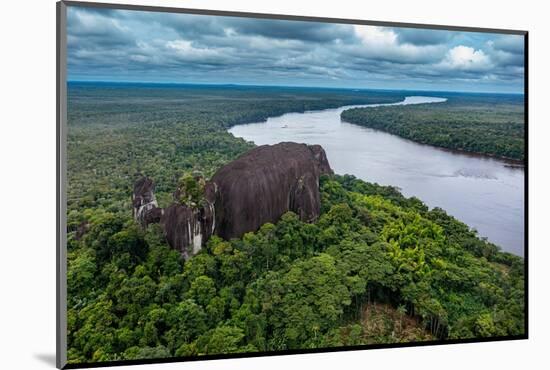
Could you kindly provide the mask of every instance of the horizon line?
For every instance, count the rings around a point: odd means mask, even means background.
[[[345,87],[323,86],[291,85],[261,84],[231,83],[201,82],[177,82],[155,81],[124,81],[102,80],[71,80],[67,79],[66,83],[99,83],[122,84],[140,84],[177,85],[219,86],[252,87],[265,87],[288,88],[302,88],[317,89],[350,90],[385,91],[410,91],[446,93],[487,94],[514,95],[525,95],[525,92],[508,92],[486,91],[475,91],[453,90],[438,90],[403,88],[383,88]]]

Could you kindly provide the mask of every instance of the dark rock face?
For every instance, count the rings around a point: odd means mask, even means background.
[[[247,232],[258,230],[266,222],[276,223],[285,212],[294,211],[303,221],[312,222],[318,218],[320,211],[319,179],[321,175],[332,173],[326,154],[321,146],[284,142],[272,146],[266,145],[254,148],[234,161],[220,168],[204,188],[204,204],[196,207],[189,207],[176,202],[165,209],[158,208],[154,194],[154,185],[151,179],[143,177],[137,181],[134,187],[134,217],[144,227],[153,222],[160,222],[163,227],[168,243],[187,259],[196,254],[211,236],[215,234],[225,239],[240,237]]]
[[[144,227],[151,223],[155,223],[160,221],[162,210],[158,206],[154,192],[155,186],[153,181],[149,178],[145,177],[141,177],[134,183],[133,204],[133,217]]]
[[[275,223],[286,211],[294,211],[303,221],[312,222],[319,216],[320,208],[319,177],[323,174],[332,172],[324,151],[320,146],[285,142],[271,146],[267,145],[256,147],[218,170],[211,180],[217,187],[215,203],[216,215],[216,234],[225,239],[240,237],[246,232],[255,231],[266,222]]]
[[[164,209],[160,222],[163,227],[166,238],[170,246],[179,251],[186,260],[199,252],[208,239],[214,232],[214,205],[209,203],[206,207],[194,208],[175,203]]]

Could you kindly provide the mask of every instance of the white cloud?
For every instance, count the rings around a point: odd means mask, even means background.
[[[493,46],[497,49],[502,50],[509,53],[520,54],[524,54],[524,37],[520,35],[501,35],[492,42],[492,46]]]
[[[214,57],[218,55],[218,51],[213,49],[205,48],[197,48],[193,46],[191,41],[179,39],[177,40],[167,41],[165,45],[167,49],[171,50],[177,53],[181,57],[188,59],[194,59],[201,58]]]
[[[121,24],[118,20],[93,13],[91,13],[75,8],[69,7],[70,16],[69,20],[73,21],[68,25],[75,28],[75,33],[88,35],[105,34],[112,32],[124,33],[130,31],[129,28]]]
[[[380,47],[395,46],[397,43],[397,35],[392,29],[374,26],[354,25],[354,30],[356,34],[362,41],[365,46]]]
[[[440,67],[451,69],[467,71],[483,71],[492,67],[491,58],[480,49],[477,50],[471,47],[460,45],[449,50],[440,65]]]
[[[151,61],[149,60],[151,59],[146,56],[137,54],[134,54],[129,56],[130,60],[137,62],[144,63]]]
[[[524,63],[523,40],[521,37],[515,36],[502,36],[494,40],[490,40],[486,42],[486,51],[493,62],[501,66],[506,67],[512,66],[517,67],[522,67]],[[517,43],[519,39],[522,43]]]
[[[440,45],[415,45],[411,43],[400,43],[398,34],[393,29],[374,26],[354,25],[354,29],[356,36],[360,39],[362,44],[357,56],[362,56],[368,58],[377,58],[398,63],[429,63],[441,57],[444,52],[444,48]]]

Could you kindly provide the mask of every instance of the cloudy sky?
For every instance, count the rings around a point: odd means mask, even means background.
[[[68,74],[71,81],[116,81],[194,83],[221,83],[271,85],[466,91],[523,92],[523,36],[337,24],[226,17],[73,7],[68,7]]]

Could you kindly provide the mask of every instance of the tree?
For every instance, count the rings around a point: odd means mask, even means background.
[[[197,345],[201,353],[210,354],[234,353],[243,351],[241,347],[244,336],[243,331],[239,328],[227,326],[220,326],[211,330],[199,338]],[[252,347],[246,347],[244,350],[252,350]]]
[[[187,299],[176,305],[171,307],[168,312],[166,318],[167,327],[169,328],[164,337],[167,342],[167,346],[170,351],[174,351],[181,347],[183,344],[192,342],[206,330],[207,326],[206,319],[206,315],[202,307],[197,304],[192,300]]]
[[[214,281],[208,276],[203,275],[196,278],[191,284],[191,286],[187,294],[188,297],[195,300],[200,306],[206,307],[209,303],[216,295],[216,289]]]
[[[202,204],[204,200],[204,193],[205,181],[201,174],[196,174],[194,175],[187,173],[180,178],[178,182],[178,201],[182,204],[191,207],[195,207]]]

